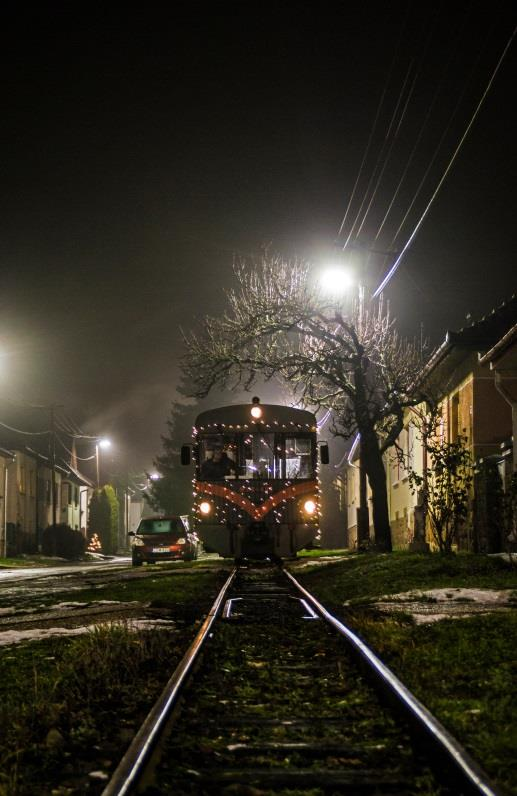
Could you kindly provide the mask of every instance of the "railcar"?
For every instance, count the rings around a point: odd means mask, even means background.
[[[279,405],[261,404],[257,397],[249,404],[230,405],[203,412],[196,419],[193,431],[193,456],[195,464],[194,491],[194,507],[195,529],[207,549],[235,559],[279,559],[295,556],[296,552],[319,538],[320,496],[317,473],[318,465],[317,424],[315,415],[308,411]],[[328,448],[324,443],[320,448],[320,460],[328,463]],[[182,463],[189,464],[191,448],[183,446]]]

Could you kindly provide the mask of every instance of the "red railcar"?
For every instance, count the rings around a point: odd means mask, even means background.
[[[195,529],[207,548],[238,560],[246,558],[278,559],[292,556],[319,536],[320,498],[317,473],[317,425],[315,415],[308,411],[277,405],[261,404],[254,398],[253,403],[222,407],[201,413],[196,419],[194,428],[195,490]]]

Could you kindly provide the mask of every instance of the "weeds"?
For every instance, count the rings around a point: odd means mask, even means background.
[[[446,620],[416,627],[409,616],[381,614],[369,607],[369,603],[385,594],[444,587],[515,588],[516,571],[501,559],[470,555],[444,556],[399,553],[388,556],[362,556],[346,562],[333,564],[301,576],[303,583],[333,611],[344,613],[343,603],[347,601],[346,622],[371,645],[400,678],[459,740],[490,775],[511,793],[517,794],[517,765],[514,752],[517,741],[517,722],[514,709],[517,674],[517,616],[513,613],[478,615],[461,620]]]
[[[209,608],[220,579],[220,575],[200,573],[195,576],[179,575],[169,578],[145,578],[135,582],[117,584],[109,586],[109,597],[114,600],[119,595],[159,603],[177,623],[178,630],[133,630],[131,622],[96,626],[91,632],[71,638],[58,638],[3,648],[0,652],[0,796],[24,796],[47,793],[63,782],[75,793],[92,792],[87,773],[97,768],[108,769],[119,759],[194,635],[196,620]],[[91,592],[98,600],[99,590]]]

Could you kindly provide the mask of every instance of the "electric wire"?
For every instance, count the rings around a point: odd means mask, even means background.
[[[67,447],[59,436],[60,435],[56,435],[57,440],[65,451],[72,457],[74,457],[78,460],[83,461],[90,461],[96,458],[96,453],[88,457],[84,457],[78,456],[75,452],[71,450]]]
[[[63,412],[62,413],[64,419],[68,424],[74,433],[81,434],[85,433],[84,432],[71,416]]]
[[[457,55],[457,47],[452,49],[448,60],[444,65],[440,79],[417,135],[399,181],[374,238],[374,242],[377,241],[391,212],[396,199],[403,184],[407,176],[408,172],[425,131],[428,126],[431,115],[440,94],[445,83],[445,77],[448,73],[454,59]],[[464,24],[460,29],[457,38],[458,43],[461,39],[464,28]],[[397,236],[396,234],[390,245],[390,249],[394,246]],[[430,32],[426,50],[429,45],[431,34]]]
[[[401,232],[423,188],[431,170],[456,117],[463,101],[469,85],[479,61],[480,55],[472,68],[471,73],[461,92],[447,124],[444,129],[432,156],[424,173],[421,180],[418,185],[411,201],[390,243],[390,247],[394,247],[397,239]]]
[[[71,434],[75,433],[70,425],[66,420],[65,418],[56,416],[55,419],[55,424],[60,427],[61,430],[67,433]]]
[[[517,26],[513,31],[491,75],[487,85],[454,152],[426,207],[409,238],[395,261],[377,288],[372,297],[375,298],[380,294],[392,278],[399,266],[402,259],[416,236],[453,165],[479,113],[490,90],[497,74],[512,43],[517,32]]]
[[[398,122],[397,127],[389,145],[381,167],[369,202],[364,213],[362,220],[355,237],[357,239],[360,235],[378,191],[380,185],[386,169],[389,163],[392,152],[395,144],[410,101],[415,87],[418,76],[418,71],[414,77]],[[406,80],[401,90],[404,92]],[[409,69],[408,71],[408,79],[409,77]]]
[[[52,432],[51,430],[41,431],[36,432],[23,430],[13,427],[1,421],[0,422],[0,426],[1,426],[13,432],[29,436],[41,436],[51,434]]]
[[[366,188],[365,192],[354,221],[344,244],[342,248],[346,250],[354,233],[355,228],[359,220],[365,203],[369,195],[372,184],[384,155],[389,138],[389,134],[393,125],[401,102],[403,97],[403,93],[411,71],[414,62],[411,62],[406,73],[403,85],[400,92],[389,124],[388,129]]]
[[[367,160],[382,108],[397,58],[403,36],[409,17],[410,4],[408,3],[406,16],[401,27],[393,58],[390,65],[384,87],[380,97],[376,112],[367,143],[357,175],[343,219],[338,232],[338,240],[343,230],[362,174],[362,171]]]

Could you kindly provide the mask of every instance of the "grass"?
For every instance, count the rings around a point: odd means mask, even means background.
[[[496,589],[517,588],[517,571],[500,559],[472,555],[442,556],[396,553],[391,555],[363,555],[300,574],[300,580],[331,610],[345,616],[345,621],[377,651],[379,655],[415,694],[460,741],[494,779],[511,793],[517,794],[517,762],[514,751],[517,744],[517,718],[515,711],[517,672],[517,616],[513,613],[478,615],[459,620],[448,619],[431,624],[415,626],[409,615],[381,615],[371,607],[370,602],[386,594],[418,589],[466,587]]]
[[[115,583],[111,582],[73,592],[72,599],[79,602],[88,602],[101,599],[120,601],[139,601],[143,603],[154,603],[158,601],[164,604],[176,604],[180,601],[186,603],[199,598],[200,591],[214,582],[215,572],[196,572],[195,576],[191,573],[177,571],[169,576],[149,574],[145,577]],[[53,596],[53,601],[58,601],[59,594]],[[71,599],[68,591],[64,596],[68,595],[68,599]]]
[[[350,555],[350,551],[343,549],[334,549],[314,548],[312,549],[305,549],[298,551],[297,556],[299,558],[309,558],[332,557],[342,557],[348,555]]]
[[[5,568],[9,569],[24,568],[33,568],[40,567],[65,565],[71,563],[61,558],[46,558],[42,556],[25,556],[23,557],[0,558],[0,569]]]
[[[340,605],[345,601],[367,602],[375,600],[386,594],[394,594],[414,589],[448,588],[463,587],[495,589],[517,589],[517,568],[511,566],[501,558],[467,554],[444,556],[437,554],[420,554],[403,552],[380,555],[370,554],[351,555],[344,560],[329,564],[322,569],[318,566],[313,573],[304,569],[305,576],[316,586],[323,600],[330,603]],[[304,563],[310,562],[310,555]]]
[[[49,785],[56,785],[56,771],[63,769],[66,774],[73,759],[74,770],[85,773],[95,767],[95,747],[103,746],[103,756],[122,752],[127,739],[121,730],[133,730],[161,689],[175,660],[179,660],[184,644],[184,639],[159,631],[133,633],[127,626],[100,626],[93,631],[68,641],[58,640],[25,645],[1,653],[0,661],[0,793],[5,795],[43,793],[50,792]]]
[[[177,631],[132,631],[130,623],[102,625],[81,636],[27,643],[0,648],[0,796],[20,796],[49,793],[64,781],[77,792],[94,792],[87,783],[88,771],[110,768],[108,761],[118,760],[187,647],[196,630],[198,619],[208,610],[225,576],[215,571],[211,573],[176,574],[172,577],[146,578],[109,587],[109,599],[141,599],[169,609],[168,619],[178,620]],[[74,599],[107,597],[97,590],[74,593]]]
[[[117,571],[118,580],[114,581],[115,572],[103,573],[91,572],[96,578],[105,574],[107,581],[80,589],[44,592],[29,589],[23,594],[8,594],[4,597],[0,589],[0,606],[10,606],[25,607],[36,606],[41,609],[57,603],[70,601],[87,603],[100,600],[126,601],[138,601],[144,603],[185,604],[198,599],[201,590],[209,589],[214,582],[221,582],[226,573],[220,566],[210,566],[202,569],[189,566],[168,569],[162,566],[147,569],[139,577],[123,579],[123,572]]]

